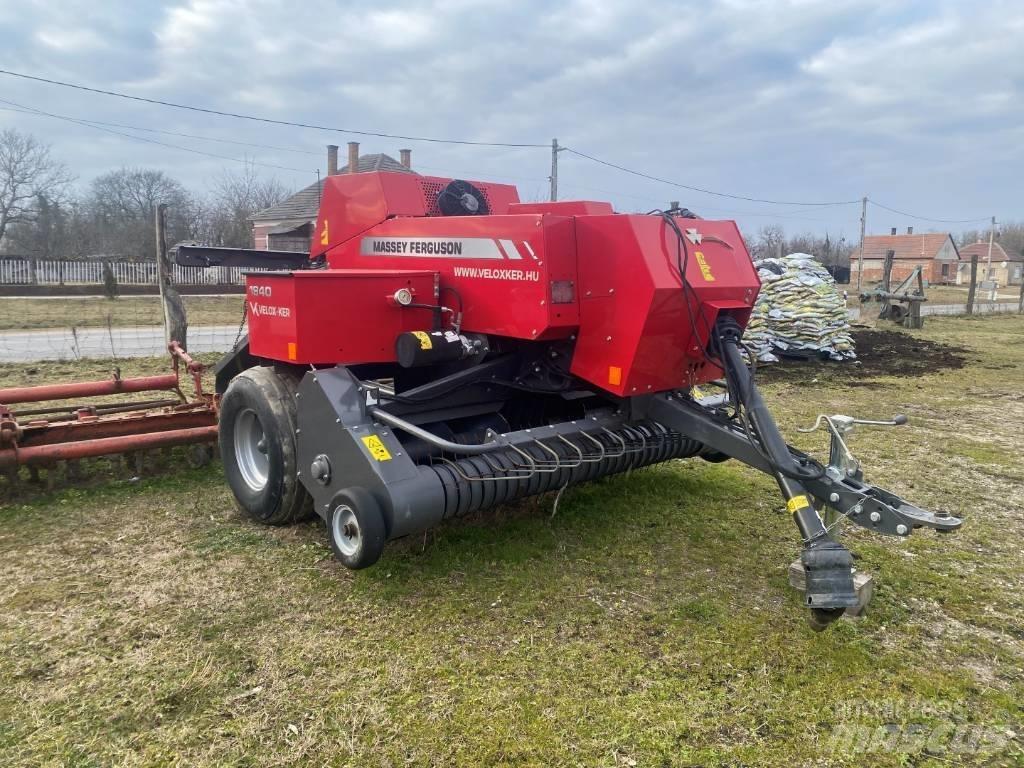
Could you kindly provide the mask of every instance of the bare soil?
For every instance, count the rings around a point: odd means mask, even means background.
[[[880,376],[903,378],[917,377],[924,374],[963,368],[970,358],[970,350],[963,347],[943,343],[918,336],[911,332],[885,329],[854,329],[853,334],[858,359],[839,362],[826,359],[785,359],[779,363],[759,368],[758,380],[790,382],[824,376],[832,380],[844,380],[850,386],[871,385]]]

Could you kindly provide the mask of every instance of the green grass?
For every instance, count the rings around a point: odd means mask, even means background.
[[[159,298],[155,296],[127,296],[111,300],[98,297],[83,298],[63,297],[58,299],[42,298],[0,298],[0,331],[66,328],[142,326],[163,325],[163,315]],[[228,296],[183,296],[189,325],[237,325],[242,319],[244,296],[239,294]]]
[[[821,448],[825,437],[794,432],[821,411],[879,417],[902,411],[912,418],[908,427],[859,433],[852,442],[870,478],[926,506],[962,511],[969,521],[957,535],[919,533],[902,542],[851,529],[845,539],[878,584],[869,615],[815,635],[807,626],[785,571],[800,545],[771,481],[734,463],[677,462],[567,490],[552,518],[552,497],[532,499],[392,544],[377,567],[353,574],[335,564],[316,522],[276,530],[252,525],[236,513],[217,466],[130,478],[113,470],[90,487],[35,491],[25,486],[0,509],[0,765],[340,765],[793,766],[1018,765],[1024,762],[1020,739],[1024,693],[1024,474],[1018,457],[1024,449],[1024,317],[932,319],[914,335],[971,349],[968,367],[858,387],[817,374],[815,383],[766,380],[766,394],[786,433],[804,448]],[[989,752],[851,751],[831,740],[836,727],[880,728],[890,722],[983,729],[1001,740]]]

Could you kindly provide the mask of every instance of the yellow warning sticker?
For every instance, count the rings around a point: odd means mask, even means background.
[[[320,244],[324,246],[329,245],[329,227],[328,220],[324,219],[322,231],[320,237]]]
[[[791,514],[801,509],[812,506],[806,495],[796,495],[787,502],[787,509]]]
[[[428,350],[432,349],[432,340],[429,334],[423,331],[414,331],[413,334],[419,341],[421,350]]]
[[[714,282],[715,280],[710,267],[703,252],[701,251],[696,251],[694,255],[701,272],[703,279],[708,282]]]
[[[366,446],[369,452],[374,459],[379,462],[388,461],[393,458],[378,435],[370,435],[360,438]]]

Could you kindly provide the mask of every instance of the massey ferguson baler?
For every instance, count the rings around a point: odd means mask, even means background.
[[[921,526],[949,532],[962,524],[955,516],[923,510],[866,481],[844,438],[860,421],[840,415],[819,418],[831,434],[831,455],[826,465],[786,445],[745,364],[742,337],[760,282],[735,222],[695,219],[680,210],[628,216],[596,202],[520,203],[514,186],[391,173],[363,173],[327,177],[310,256],[183,249],[178,259],[207,264],[259,258],[292,259],[288,269],[247,274],[248,339],[218,365],[221,452],[228,481],[241,508],[260,523],[285,524],[314,511],[324,519],[335,556],[350,569],[375,564],[388,540],[423,531],[447,519],[596,478],[675,459],[739,460],[774,477],[802,539],[806,605],[819,629],[857,603],[850,555],[822,520],[825,508],[871,530],[904,537]]]

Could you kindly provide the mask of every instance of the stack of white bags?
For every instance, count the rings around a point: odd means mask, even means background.
[[[778,362],[778,355],[827,358],[838,361],[856,358],[854,342],[851,336],[845,299],[827,270],[809,254],[795,253],[782,258],[769,258],[754,262],[763,285],[744,336],[745,345],[759,362]]]

